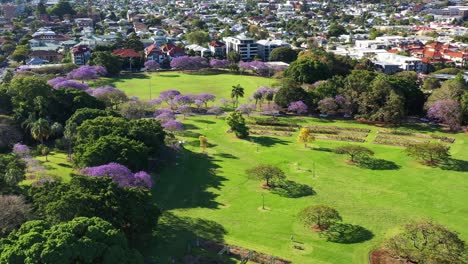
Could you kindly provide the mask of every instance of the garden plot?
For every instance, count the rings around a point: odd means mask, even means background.
[[[292,134],[298,130],[299,126],[295,124],[284,122],[279,121],[274,119],[253,119],[253,121],[247,122],[248,126],[250,130],[250,134],[255,135],[277,136],[288,137],[292,136]]]
[[[314,126],[307,126],[315,136],[317,139],[332,140],[352,142],[365,142],[367,137],[371,130],[370,129],[351,127],[329,126],[324,126],[316,125]]]
[[[375,139],[373,143],[378,144],[396,146],[401,146],[405,147],[411,144],[429,142],[441,142],[450,144],[454,143],[455,139],[450,137],[441,136],[433,134],[428,134],[416,133],[408,131],[381,130],[379,130]]]

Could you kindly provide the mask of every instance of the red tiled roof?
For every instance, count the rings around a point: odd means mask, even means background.
[[[218,41],[212,41],[208,44],[211,46],[216,47],[222,47],[226,46],[225,43]]]
[[[119,56],[123,58],[134,57],[141,57],[141,55],[139,53],[132,49],[117,49],[112,52],[113,55],[115,55]]]

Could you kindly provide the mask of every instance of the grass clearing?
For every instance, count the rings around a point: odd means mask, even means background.
[[[375,144],[371,142],[380,128],[348,121],[337,121],[306,118],[299,120],[301,125],[330,125],[344,127],[370,128],[368,139],[363,143],[353,143],[318,139],[310,144],[315,150],[296,142],[297,130],[291,137],[253,136],[251,141],[236,139],[233,134],[226,134],[227,126],[222,118],[195,116],[183,121],[191,130],[188,134],[205,134],[211,146],[208,150],[208,155],[202,154],[196,143],[197,138],[184,138],[189,142],[175,165],[165,168],[156,181],[154,193],[160,206],[169,212],[171,217],[189,219],[195,223],[184,222],[183,226],[191,231],[156,244],[152,252],[161,257],[179,255],[184,251],[188,242],[199,236],[222,240],[226,242],[288,259],[296,263],[367,263],[369,251],[379,246],[381,242],[401,225],[413,220],[430,218],[460,233],[461,239],[468,240],[468,212],[464,204],[468,198],[466,177],[468,158],[466,136],[462,134],[448,135],[457,138],[451,149],[452,156],[461,166],[443,169],[424,166],[404,153],[404,148]],[[372,240],[351,244],[343,244],[328,242],[301,225],[296,219],[297,213],[305,206],[323,204],[336,208],[342,216],[345,223],[362,226],[372,232]],[[316,195],[298,198],[285,198],[261,188],[261,182],[246,179],[245,170],[260,163],[269,163],[281,166],[290,180],[311,186]],[[331,149],[344,144],[359,144],[371,148],[376,154],[374,158],[392,163],[397,166],[388,166],[360,167],[346,163],[346,156],[330,153]],[[292,234],[303,250],[296,249],[290,239]],[[446,135],[428,128],[418,132]],[[268,210],[261,210],[263,193]],[[201,227],[199,221],[206,221]],[[175,223],[175,231],[180,223]]]
[[[259,86],[270,86],[277,81],[273,79],[247,75],[229,74],[190,74],[178,72],[160,72],[162,73],[136,74],[125,75],[117,78],[102,78],[93,84],[93,86],[112,85],[126,92],[129,97],[135,96],[142,100],[147,100],[151,98],[157,98],[160,92],[169,89],[175,89],[184,94],[191,94],[210,93],[215,95],[217,101],[222,98],[230,99],[230,95],[232,86],[239,84],[245,89],[245,94],[244,98],[239,98],[240,102],[244,102]]]

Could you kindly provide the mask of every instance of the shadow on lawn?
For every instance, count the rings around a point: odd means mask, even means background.
[[[394,162],[382,159],[378,159],[369,157],[365,158],[361,158],[357,164],[358,167],[374,170],[395,170],[400,169],[400,166],[395,163]]]
[[[221,183],[227,179],[217,175],[219,166],[215,164],[213,158],[207,155],[193,152],[184,149],[180,151],[180,155],[175,164],[166,168],[158,179],[153,192],[159,205],[166,210],[181,208],[194,208],[198,207],[213,208],[217,208],[220,204],[214,200],[219,195],[208,189],[219,189],[223,184]]]
[[[239,158],[231,154],[227,153],[217,153],[219,154],[214,154],[214,156],[222,158],[236,159],[240,159]]]
[[[440,168],[444,170],[449,170],[463,172],[468,172],[468,161],[456,159],[449,159],[448,161],[440,165]]]
[[[180,259],[185,255],[193,255],[192,251],[197,250],[196,243],[196,238],[202,238],[222,242],[227,232],[224,227],[214,221],[198,218],[194,218],[178,216],[170,212],[164,212],[159,221],[157,230],[153,235],[154,242],[149,244],[155,246],[147,248],[147,256],[153,256],[145,263],[170,263],[168,258],[176,259]],[[230,264],[236,262],[221,262]],[[184,262],[176,262],[177,263],[186,263]]]
[[[216,124],[216,122],[209,120],[195,120],[195,122],[207,124]]]
[[[374,235],[371,231],[361,226],[343,223],[335,223],[327,230],[319,235],[325,237],[328,241],[337,243],[346,244],[358,243],[366,241],[372,239]]]
[[[279,195],[283,197],[292,198],[298,198],[306,196],[314,195],[315,191],[309,186],[304,184],[297,183],[293,181],[289,180],[285,180],[281,182],[275,185],[276,186],[271,189],[271,192]]]
[[[265,147],[271,147],[277,144],[286,145],[287,145],[288,142],[277,138],[265,136],[260,136],[256,137],[251,137],[255,143],[259,144]]]

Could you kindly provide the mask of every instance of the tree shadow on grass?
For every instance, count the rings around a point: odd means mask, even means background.
[[[440,164],[440,168],[444,170],[449,170],[461,172],[468,172],[468,161],[456,159],[450,159],[444,163]]]
[[[250,138],[256,143],[261,145],[265,147],[271,147],[277,144],[286,145],[287,145],[288,142],[284,140],[272,137],[264,136],[259,136]]]
[[[179,132],[179,136],[180,135],[184,137],[198,138],[198,137],[203,134],[201,134],[197,132],[186,130]]]
[[[289,180],[285,180],[280,183],[276,184],[271,190],[271,192],[279,195],[283,197],[292,198],[298,198],[306,196],[314,195],[315,191],[309,186],[304,184],[297,183],[293,181]]]
[[[59,166],[68,168],[72,168],[73,167],[69,164],[62,163],[58,163]]]
[[[322,232],[320,235],[326,238],[328,241],[337,243],[346,244],[358,243],[366,241],[372,239],[374,235],[370,230],[368,230],[361,226],[343,223],[336,223],[330,226],[328,230]]]
[[[184,124],[184,129],[189,130],[195,129],[199,129],[199,127],[195,125],[191,124]]]
[[[394,162],[382,159],[379,159],[368,157],[364,158],[361,158],[357,164],[358,167],[374,170],[395,170],[400,169],[400,166],[395,163]]]
[[[239,158],[231,154],[227,153],[217,153],[219,154],[214,154],[214,156],[224,158],[235,159],[239,159]]]
[[[180,77],[180,75],[178,74],[159,74],[158,77],[162,77],[175,78]]]
[[[182,149],[174,165],[168,166],[163,170],[155,183],[155,188],[153,188],[153,193],[158,203],[163,209],[190,208],[204,207],[205,208],[217,208],[220,204],[214,200],[218,195],[212,190],[221,188],[226,178],[219,176],[219,166],[214,163],[213,157],[201,153],[197,153]]]
[[[315,147],[311,149],[317,151],[329,152],[333,152],[333,149],[324,147]]]
[[[169,258],[181,260],[184,255],[194,255],[193,252],[197,250],[196,242],[197,238],[223,242],[227,232],[223,226],[213,221],[199,218],[194,218],[178,216],[170,212],[165,212],[160,219],[156,231],[153,235],[153,241],[147,249],[146,256],[149,256],[145,263],[168,263]],[[234,262],[222,262],[225,263],[236,263]],[[183,262],[175,262],[178,263],[185,263]]]
[[[216,124],[216,122],[209,120],[195,120],[195,122],[207,124]]]

